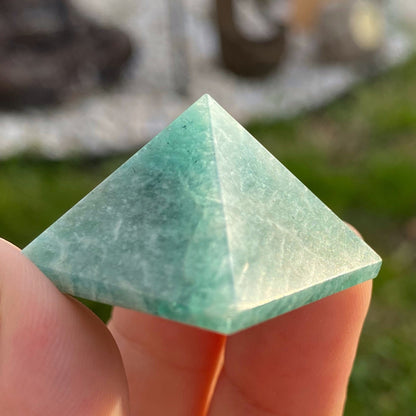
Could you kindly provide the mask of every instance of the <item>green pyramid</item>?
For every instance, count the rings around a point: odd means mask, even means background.
[[[228,334],[261,322],[376,276],[381,264],[380,257],[315,196],[221,107],[206,94],[29,245],[23,251],[63,292],[93,300],[139,310],[181,322]]]

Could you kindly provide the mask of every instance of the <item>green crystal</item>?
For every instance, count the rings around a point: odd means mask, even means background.
[[[139,310],[181,322],[228,334],[261,322],[376,276],[381,264],[380,257],[209,96],[205,95],[29,245],[23,251],[63,292],[89,299]]]

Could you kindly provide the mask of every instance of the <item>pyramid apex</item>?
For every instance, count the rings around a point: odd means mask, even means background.
[[[207,93],[204,93],[195,103],[195,104],[207,106],[209,110],[212,104],[213,105],[217,107],[219,107],[225,111],[211,95]]]
[[[209,128],[212,132],[217,125],[226,126],[229,128],[242,128],[241,124],[210,95],[206,93],[199,98],[190,108],[196,108],[200,114],[206,114],[206,121],[208,122]]]
[[[201,101],[208,102],[209,100],[213,100],[213,99],[210,94],[206,93],[202,95],[197,101]]]

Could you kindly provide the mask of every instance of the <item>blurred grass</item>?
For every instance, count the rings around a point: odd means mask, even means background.
[[[258,120],[248,126],[250,131],[337,214],[357,227],[368,241],[384,259],[382,271],[375,281],[373,302],[364,330],[349,389],[346,416],[384,415],[416,416],[416,151],[416,58],[399,68],[356,89],[340,100],[321,110],[286,121]],[[24,246],[75,203],[126,159],[127,155],[97,160],[71,160],[63,162],[50,162],[27,158],[21,158],[0,162],[0,235],[20,246]],[[90,306],[104,319],[108,317],[109,308],[89,302]]]

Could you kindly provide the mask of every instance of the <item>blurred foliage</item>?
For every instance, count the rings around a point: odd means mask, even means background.
[[[314,113],[283,121],[261,120],[251,123],[247,128],[316,194],[341,217],[356,226],[368,241],[385,260],[379,277],[375,280],[373,301],[363,334],[349,389],[346,415],[412,416],[416,414],[416,164],[416,58],[406,64],[356,89],[335,103]],[[63,162],[42,161],[26,157],[0,162],[0,235],[20,246],[24,246],[75,203],[126,159],[128,154],[105,159],[71,160]],[[105,320],[109,317],[109,308],[91,302],[86,303]]]

